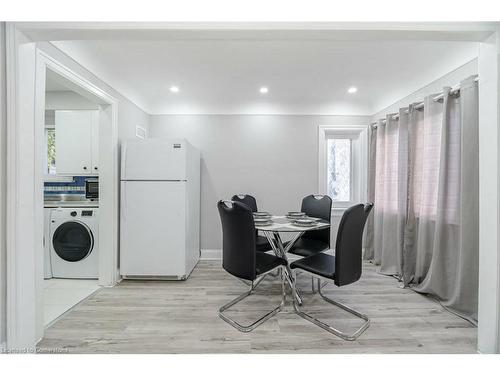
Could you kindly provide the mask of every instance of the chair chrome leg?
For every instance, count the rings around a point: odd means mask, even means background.
[[[238,280],[242,282],[244,284],[248,286],[251,286],[251,282],[248,281],[243,279],[238,278]]]
[[[327,297],[322,293],[321,288],[321,281],[322,280],[318,279],[318,292],[323,299],[327,302],[341,308],[346,311],[364,320],[366,322],[352,334],[349,334],[339,330],[325,323],[305,312],[301,310],[299,306],[294,299],[293,303],[295,312],[300,316],[305,319],[311,322],[321,328],[345,340],[350,341],[354,341],[370,326],[370,322],[369,318],[365,315],[345,305],[331,299]]]
[[[222,313],[236,304],[252,294],[258,284],[263,280],[266,275],[263,275],[256,283],[252,283],[250,290],[242,294],[219,309],[219,317],[232,326],[242,332],[249,332],[253,330],[260,325],[281,311],[286,301],[285,279],[282,275],[281,283],[282,295],[281,303],[275,308],[262,316],[254,322],[249,325],[242,325]]]
[[[255,290],[260,283],[265,279],[268,274],[265,274],[262,276],[254,282],[253,282],[249,285],[251,285],[251,290]]]

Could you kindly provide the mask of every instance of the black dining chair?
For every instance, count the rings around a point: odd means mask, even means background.
[[[256,200],[253,196],[246,194],[242,194],[240,195],[235,195],[230,199],[233,201],[239,202],[244,204],[248,206],[253,212],[258,212],[257,204]],[[265,252],[272,250],[272,247],[269,242],[267,238],[258,234],[258,230],[256,230],[256,246],[258,251]]]
[[[370,321],[367,316],[345,305],[326,297],[322,292],[322,288],[321,281],[329,282],[333,281],[336,286],[341,287],[355,282],[360,279],[362,272],[362,240],[364,227],[368,216],[373,208],[373,204],[368,204],[359,204],[351,207],[346,210],[343,215],[340,222],[336,240],[335,252],[334,256],[323,253],[318,253],[309,257],[300,259],[291,263],[290,267],[296,274],[297,270],[308,273],[317,279],[318,291],[321,297],[327,302],[337,306],[345,310],[364,320],[364,324],[352,334],[345,333],[321,321],[307,313],[301,310],[294,298],[294,309],[297,314],[329,332],[338,336],[346,340],[354,340],[369,327]]]
[[[330,247],[330,228],[320,230],[308,231],[302,235],[290,249],[289,253],[305,257],[311,256],[329,249]],[[331,215],[332,199],[327,195],[309,195],[302,199],[301,212],[307,213],[307,216],[319,218],[331,222]]]
[[[242,332],[249,332],[279,312],[285,303],[285,292],[284,277],[281,278],[282,298],[279,306],[264,315],[251,324],[245,326],[238,323],[224,314],[225,311],[253,293],[258,284],[263,280],[266,275],[274,270],[279,270],[281,275],[283,275],[282,267],[286,265],[286,261],[277,256],[257,251],[256,247],[254,218],[251,210],[247,205],[233,201],[219,201],[217,205],[221,220],[223,236],[223,258],[222,267],[230,274],[240,279],[251,283],[250,290],[242,294],[219,309],[219,317]]]

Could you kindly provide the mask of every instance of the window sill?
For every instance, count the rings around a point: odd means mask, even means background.
[[[342,216],[345,211],[348,207],[334,207],[336,208],[332,208],[331,213],[332,211],[332,216]]]

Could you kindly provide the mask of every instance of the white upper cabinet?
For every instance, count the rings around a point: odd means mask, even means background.
[[[98,174],[98,111],[94,110],[63,110],[61,111],[55,111],[55,117],[56,135],[55,139],[56,147],[56,164],[57,174],[66,175],[89,175]]]
[[[95,116],[93,117],[91,130],[92,132],[92,145],[91,143],[92,154],[91,173],[96,174],[100,173],[99,172],[99,126],[98,111],[95,111]]]

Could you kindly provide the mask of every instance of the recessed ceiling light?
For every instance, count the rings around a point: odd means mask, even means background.
[[[348,93],[352,94],[356,93],[358,89],[356,87],[352,86],[353,87],[349,87],[347,91],[348,91]]]
[[[178,93],[179,91],[179,87],[175,86],[171,86],[170,89],[170,91],[174,93]]]
[[[267,94],[269,90],[268,89],[268,88],[264,86],[265,87],[261,87],[259,91],[260,91],[261,94]]]

